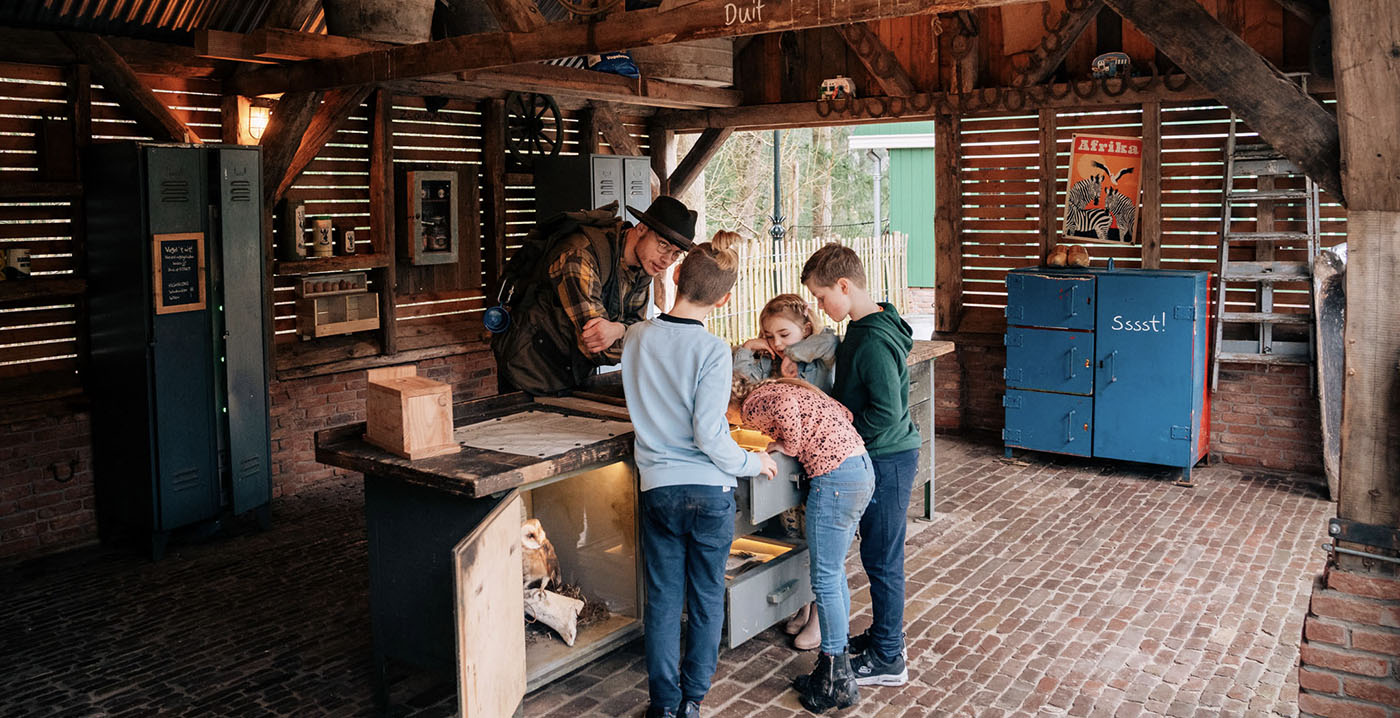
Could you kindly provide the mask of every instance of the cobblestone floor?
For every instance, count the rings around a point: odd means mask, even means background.
[[[862,703],[839,716],[1296,716],[1296,666],[1302,621],[1315,576],[1322,570],[1326,518],[1334,513],[1310,477],[1224,466],[1196,470],[1197,488],[1174,487],[1165,472],[1035,454],[1004,462],[999,447],[939,436],[935,520],[912,522],[908,554],[911,683],[901,688],[864,688]],[[241,525],[214,542],[177,547],[158,565],[122,550],[94,548],[0,570],[0,716],[371,716],[366,552],[359,483],[345,480],[276,503],[273,530],[261,534]],[[779,718],[804,715],[786,684],[810,666],[814,654],[794,652],[775,628],[723,654],[706,716]],[[639,716],[647,700],[640,643],[635,643],[526,698],[525,716]],[[392,716],[451,716],[456,687],[429,676],[398,676]],[[867,581],[856,560],[849,562],[858,629],[869,622]]]

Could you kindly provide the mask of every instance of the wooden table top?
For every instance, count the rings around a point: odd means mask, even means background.
[[[318,462],[363,473],[367,473],[470,498],[479,498],[577,470],[627,459],[632,456],[634,434],[627,432],[546,458],[506,453],[463,445],[459,453],[415,460],[399,457],[363,440],[366,425],[362,422],[315,432],[315,455]],[[525,411],[535,411],[602,419],[615,418],[573,406],[556,406],[537,403],[521,392],[507,394],[454,404],[454,426],[462,426]],[[907,363],[916,364],[953,351],[953,342],[920,340],[915,342]]]

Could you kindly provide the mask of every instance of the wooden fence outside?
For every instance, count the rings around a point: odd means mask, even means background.
[[[835,241],[853,249],[860,257],[865,267],[869,293],[875,300],[890,302],[902,313],[908,312],[907,235],[895,232],[878,237],[844,238],[816,237],[784,239],[775,254],[769,239],[741,244],[739,276],[729,304],[713,313],[707,323],[711,331],[734,346],[758,335],[757,314],[771,298],[782,293],[798,293],[809,301],[814,311],[818,311],[816,301],[800,282],[801,270],[808,257],[826,243]],[[844,332],[845,321],[835,326],[838,333]]]

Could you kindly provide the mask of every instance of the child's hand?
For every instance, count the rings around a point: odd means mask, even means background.
[[[765,450],[767,452],[778,452],[789,456],[793,456],[793,454],[781,441],[771,441],[767,446]]]
[[[741,346],[755,353],[760,353],[772,355],[773,351],[771,346],[766,339],[760,338],[754,338],[743,343]]]
[[[765,476],[770,480],[775,478],[777,473],[777,465],[774,459],[767,452],[762,452],[758,454],[760,462],[761,468],[759,473]]]
[[[780,373],[782,377],[797,378],[799,373],[797,363],[786,357],[783,356],[780,367]]]

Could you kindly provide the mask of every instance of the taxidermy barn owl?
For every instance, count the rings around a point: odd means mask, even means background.
[[[525,588],[543,588],[561,583],[559,565],[555,551],[539,520],[532,518],[521,524],[521,536],[523,552],[523,575]]]

